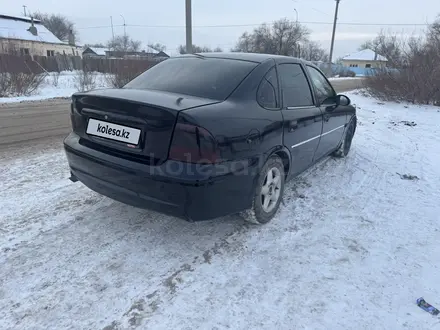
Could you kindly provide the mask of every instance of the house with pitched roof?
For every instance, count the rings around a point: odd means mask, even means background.
[[[109,49],[108,48],[96,47],[88,47],[84,49],[82,54],[83,54],[84,57],[88,56],[89,57],[106,57],[109,51]]]
[[[0,14],[0,53],[4,53],[36,56],[55,56],[56,54],[82,56],[82,52],[81,48],[75,45],[73,34],[69,35],[69,42],[65,42],[61,41],[43,25],[41,21],[28,17],[20,17]]]
[[[160,59],[164,59],[169,58],[169,55],[162,51],[159,51],[151,47],[147,46],[141,51],[121,51],[113,50],[108,48],[92,47],[88,47],[84,49],[83,54],[84,57],[88,56],[89,57],[102,57],[123,58],[128,59],[132,58],[137,59],[151,58]]]
[[[388,59],[374,51],[370,49],[365,49],[358,52],[347,55],[342,58],[342,63],[345,67],[352,68],[358,68],[369,69],[382,68],[387,66]]]

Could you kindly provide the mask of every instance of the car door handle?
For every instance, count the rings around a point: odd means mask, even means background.
[[[298,128],[298,124],[297,121],[290,121],[289,126],[289,132],[293,132],[294,130]]]
[[[260,137],[260,135],[258,131],[254,130],[252,130],[248,135],[246,139],[246,141],[248,144],[252,144],[256,142]]]

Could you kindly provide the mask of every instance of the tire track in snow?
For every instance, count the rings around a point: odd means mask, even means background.
[[[227,234],[217,242],[209,249],[205,251],[200,255],[195,256],[192,261],[188,261],[170,273],[170,271],[161,275],[162,280],[159,286],[151,289],[149,293],[143,294],[137,298],[119,320],[112,321],[109,325],[105,326],[102,330],[122,330],[148,326],[149,319],[157,313],[163,312],[166,304],[172,302],[174,298],[185,285],[186,278],[193,272],[196,278],[198,267],[204,265],[211,264],[212,258],[218,255],[232,253],[236,256],[244,248],[243,245],[242,235],[250,229],[256,227],[250,224],[243,223],[237,225],[234,231]]]

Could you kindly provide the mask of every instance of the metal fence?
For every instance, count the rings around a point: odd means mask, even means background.
[[[55,72],[81,70],[93,71],[105,73],[132,72],[143,72],[164,59],[132,59],[110,58],[102,58],[86,57],[82,58],[78,56],[61,55],[47,57],[43,56],[17,55],[11,54],[0,54],[0,73],[32,73]]]

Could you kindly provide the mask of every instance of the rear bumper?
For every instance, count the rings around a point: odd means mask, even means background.
[[[103,195],[126,204],[163,213],[193,221],[207,220],[239,212],[251,206],[256,171],[243,162],[225,163],[221,165],[199,165],[168,161],[159,166],[150,166],[121,158],[112,156],[87,147],[79,143],[79,136],[72,133],[64,139],[64,146],[73,181],[78,180],[91,189]]]

